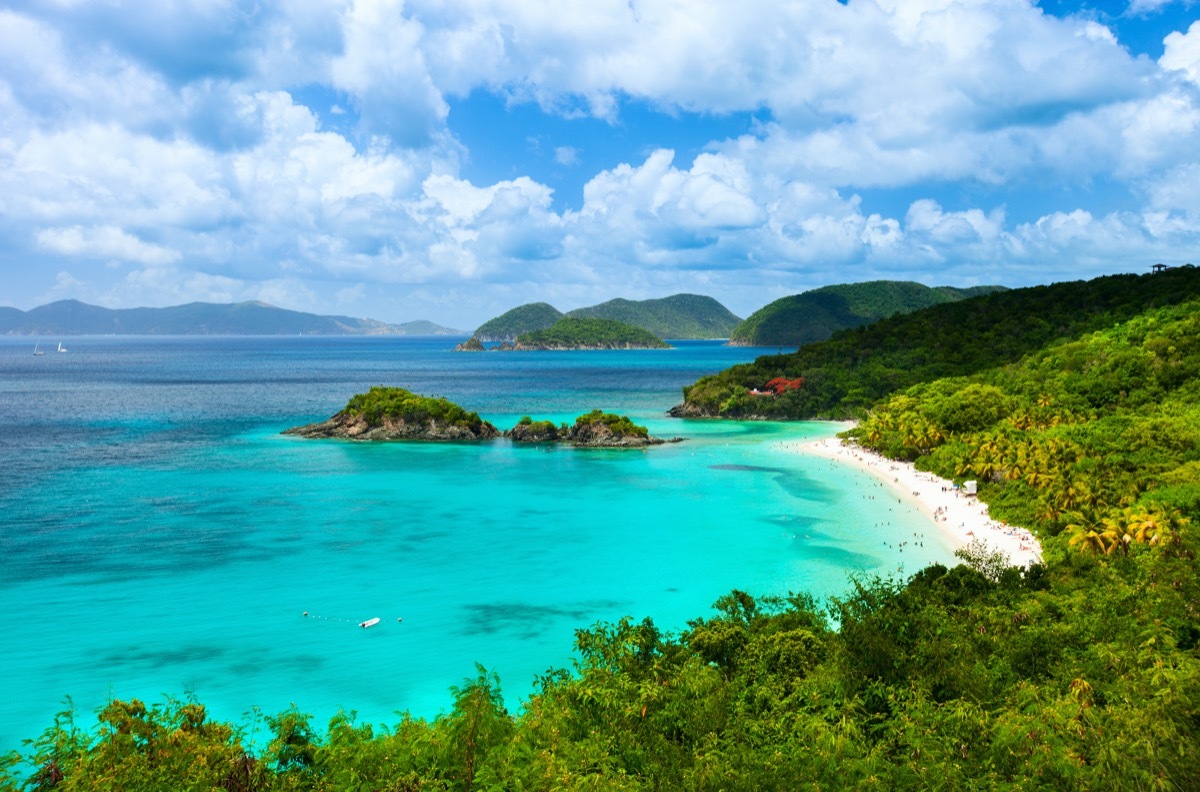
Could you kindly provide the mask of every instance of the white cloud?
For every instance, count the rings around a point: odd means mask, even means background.
[[[1200,21],[1193,22],[1186,33],[1174,32],[1167,35],[1164,40],[1164,53],[1158,61],[1165,69],[1182,72],[1186,79],[1195,84],[1200,85]]]
[[[344,53],[332,61],[331,73],[334,86],[351,94],[366,134],[387,135],[403,145],[421,145],[436,132],[449,110],[428,72],[422,47],[423,26],[406,15],[403,0],[355,0],[343,18]]]
[[[615,295],[712,288],[756,308],[754,294],[905,272],[939,282],[1005,281],[1093,274],[1200,242],[1200,23],[1167,37],[1160,62],[1131,56],[1110,29],[1082,17],[1056,18],[1027,0],[884,0],[847,3],[576,0],[552,8],[515,0],[349,0],[320,4],[279,1],[246,6],[227,2],[158,4],[137,19],[119,4],[32,5],[24,11],[0,10],[0,242],[10,255],[45,259],[30,295],[74,289],[111,301],[163,303],[178,299],[261,299],[310,308],[378,305],[414,313],[420,299],[446,306],[485,305],[487,288],[524,299],[542,295],[578,304]],[[524,174],[481,185],[464,178],[448,99],[481,90],[495,91],[512,103],[533,102],[564,117],[590,115],[620,124],[629,100],[674,114],[755,112],[763,121],[738,139],[714,140],[686,159],[657,140],[590,177],[577,212],[556,208],[552,187]],[[565,137],[539,133],[540,165],[578,172],[583,146],[592,160],[601,147],[569,137],[570,124]],[[1024,189],[1060,188],[1080,198],[1030,219],[1010,197]],[[1088,189],[1115,182],[1121,198],[1088,204]],[[889,211],[872,202],[876,190],[904,196]],[[111,273],[94,272],[96,261],[119,263]],[[75,273],[51,288],[51,272]],[[524,129],[512,149],[523,154]]]
[[[178,252],[144,241],[113,226],[105,226],[86,228],[74,226],[66,228],[50,228],[39,231],[36,236],[38,244],[45,249],[57,253],[80,258],[109,259],[155,265],[176,262],[180,257]]]

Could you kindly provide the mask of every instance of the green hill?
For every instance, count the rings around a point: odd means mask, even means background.
[[[518,306],[486,322],[475,330],[474,337],[486,342],[503,341],[513,341],[521,334],[548,328],[565,316],[552,306],[542,301]]]
[[[576,309],[564,314],[545,302],[519,306],[481,325],[473,334],[482,342],[513,341],[523,333],[546,329],[565,316],[583,319],[606,319],[616,321],[646,330],[658,338],[693,339],[727,338],[740,320],[720,303],[711,297],[691,294],[678,294],[663,298],[635,301],[618,298],[595,306]]]
[[[611,319],[642,328],[661,338],[672,339],[700,339],[727,338],[741,320],[712,297],[690,294],[678,294],[669,297],[639,301],[616,299],[591,307],[577,309],[566,313],[570,317]]]
[[[613,320],[603,319],[565,317],[549,328],[522,334],[517,338],[514,348],[520,350],[624,349],[645,349],[670,348],[667,344],[649,331]]]
[[[675,415],[702,416],[801,418],[856,416],[887,393],[938,377],[965,375],[1014,361],[1052,342],[1100,329],[1154,307],[1173,304],[1200,295],[1200,268],[1182,267],[1154,275],[1121,275],[998,292],[891,317],[862,327],[841,331],[828,340],[804,346],[795,353],[763,357],[702,379],[684,389],[684,403],[672,411]],[[803,380],[803,385],[766,397],[753,394],[775,379]]]
[[[1000,286],[985,286],[962,289],[951,287],[929,287],[913,282],[880,280],[860,283],[832,285],[779,299],[758,310],[735,328],[730,335],[731,345],[795,347],[827,339],[839,330],[860,326],[894,315],[1001,290]]]

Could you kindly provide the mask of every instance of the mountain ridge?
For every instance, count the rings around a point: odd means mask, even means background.
[[[596,305],[575,309],[564,313],[545,302],[528,303],[515,307],[479,326],[473,335],[484,342],[513,341],[520,335],[546,329],[565,317],[580,319],[609,319],[643,329],[660,338],[693,339],[727,338],[740,319],[714,298],[702,295],[681,293],[665,297],[637,301],[618,298]]]
[[[371,319],[321,315],[279,308],[260,301],[233,303],[194,302],[170,307],[112,309],[68,299],[54,302],[25,311],[8,307],[0,307],[0,334],[7,335],[361,335],[459,335],[464,333],[424,320],[390,324]]]

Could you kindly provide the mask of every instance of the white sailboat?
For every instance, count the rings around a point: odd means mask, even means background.
[[[39,349],[39,344],[35,342],[34,356],[44,356],[44,352]]]
[[[63,345],[61,341],[58,344],[57,351],[61,353],[64,353],[68,351]]]

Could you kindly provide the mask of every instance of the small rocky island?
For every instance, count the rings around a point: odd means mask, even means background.
[[[328,420],[285,430],[283,434],[307,438],[373,441],[413,440],[424,441],[476,441],[501,437],[495,426],[447,399],[421,396],[399,387],[376,386],[351,398],[346,407]],[[646,427],[635,424],[627,417],[594,410],[577,418],[573,427],[562,424],[556,427],[551,421],[535,421],[527,416],[503,435],[518,443],[550,443],[563,442],[582,447],[627,448],[678,442],[683,438],[667,440],[650,436]]]
[[[602,448],[632,448],[663,444],[667,442],[679,442],[683,438],[674,438],[667,440],[649,435],[647,428],[633,423],[628,417],[604,412],[598,409],[577,417],[574,425],[568,427],[565,423],[558,426],[549,421],[535,421],[528,416],[523,417],[514,428],[503,433],[515,442],[530,443],[542,443],[565,442],[581,447]]]
[[[521,334],[510,344],[504,343],[498,347],[486,348],[477,335],[456,346],[456,351],[541,351],[598,350],[669,349],[669,345],[653,333],[638,327],[610,319],[565,317],[550,327]]]
[[[472,441],[500,437],[500,430],[474,412],[469,412],[445,398],[420,396],[402,388],[378,386],[350,399],[345,408],[326,421],[288,429],[284,434],[310,438],[336,438],[356,440],[395,440]]]

